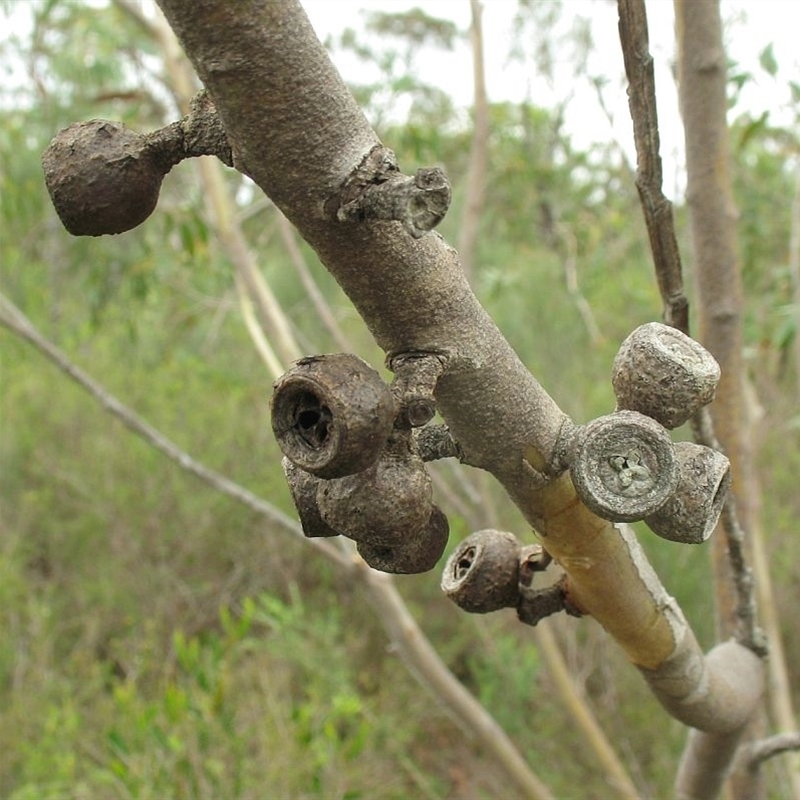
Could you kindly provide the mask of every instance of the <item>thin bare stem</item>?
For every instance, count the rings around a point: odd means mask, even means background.
[[[663,182],[653,66],[653,60],[649,50],[647,20],[644,0],[618,0],[619,28],[626,73],[629,83],[628,95],[637,155],[636,184],[644,214],[654,260],[656,277],[664,306],[663,317],[666,323],[689,335],[688,301],[684,292],[680,257],[675,233],[671,202],[664,196],[662,188]]]
[[[755,798],[764,796],[763,786],[764,780],[764,772],[762,768],[766,761],[780,755],[784,755],[789,759],[796,759],[800,749],[800,730],[788,733],[776,734],[763,739],[750,742],[740,747],[737,753],[736,763],[742,791],[741,796],[747,798]],[[791,794],[786,796],[797,797],[793,790]],[[793,788],[796,784],[793,780],[790,784]]]
[[[141,438],[183,469],[272,522],[281,529],[301,539],[360,581],[372,597],[372,605],[391,640],[399,647],[414,676],[449,708],[465,727],[493,757],[527,800],[555,800],[549,790],[529,767],[508,736],[480,702],[469,693],[446,666],[406,607],[390,576],[371,570],[363,560],[348,549],[341,549],[329,540],[304,537],[299,524],[283,512],[239,485],[195,460],[118,400],[75,364],[58,348],[43,336],[13,303],[0,293],[0,324],[32,345],[87,392],[105,409]]]
[[[593,345],[598,345],[603,341],[603,336],[589,303],[580,289],[578,277],[577,238],[569,226],[557,222],[556,229],[564,245],[564,255],[563,264],[567,291],[577,308]]]
[[[330,306],[313,277],[299,246],[292,226],[283,214],[276,208],[278,227],[284,246],[310,300],[319,318],[339,349],[344,353],[353,349],[347,337],[342,330],[332,311]]]
[[[389,630],[393,641],[397,643],[404,659],[423,686],[432,691],[434,698],[445,703],[448,708],[459,712],[459,719],[467,724],[467,730],[479,740],[484,747],[490,747],[492,753],[514,779],[523,796],[532,800],[555,800],[549,790],[525,763],[507,735],[479,702],[454,678],[428,640],[420,630],[389,576],[369,569],[362,561],[357,569],[370,592],[379,616]]]
[[[628,800],[636,800],[640,796],[628,773],[622,764],[586,700],[579,695],[561,650],[550,626],[546,623],[537,627],[535,633],[537,645],[546,662],[549,675],[556,685],[559,695],[569,714],[605,771],[615,792],[614,796]]]
[[[464,204],[460,224],[460,229],[457,245],[462,266],[469,280],[474,280],[476,247],[478,239],[481,217],[485,200],[488,160],[488,145],[490,132],[489,105],[486,87],[482,21],[483,7],[480,0],[470,0],[471,18],[470,34],[472,50],[474,95],[473,106],[473,132],[468,163]]]
[[[196,164],[213,226],[224,251],[234,268],[240,295],[243,287],[251,301],[253,314],[269,342],[269,346],[284,365],[302,356],[290,322],[277,298],[261,273],[249,248],[239,222],[234,213],[234,204],[222,173],[221,165],[210,159],[198,159]],[[169,85],[179,106],[185,107],[195,90],[195,79],[176,38],[160,11],[150,20],[137,12],[134,5],[126,0],[117,0],[123,10],[136,16],[158,43],[165,53],[164,59],[169,79]],[[252,315],[246,324],[252,325]],[[274,372],[274,362],[269,367]]]
[[[757,769],[766,761],[778,755],[789,752],[800,751],[800,730],[792,733],[777,734],[761,740],[753,742],[744,748],[749,769]]]
[[[241,311],[244,322],[256,350],[269,370],[274,379],[279,378],[285,370],[274,351],[257,319],[252,302],[242,279],[239,274],[235,272],[234,277]]]
[[[123,423],[126,427],[183,469],[199,478],[220,492],[236,500],[290,533],[304,539],[299,524],[283,512],[219,473],[198,462],[112,395],[101,385],[74,363],[57,347],[42,335],[19,309],[0,293],[0,324],[28,342],[86,391],[109,413]],[[339,552],[326,541],[314,539],[308,541],[326,556],[342,566],[346,564]]]
[[[798,395],[800,397],[800,161],[796,166],[795,189],[791,207],[790,239],[789,244],[788,269],[792,288],[792,301],[794,306],[795,328],[795,334],[793,346],[795,359],[795,378]]]

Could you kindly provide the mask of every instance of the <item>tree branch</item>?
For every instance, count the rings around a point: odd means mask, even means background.
[[[748,768],[752,770],[759,768],[766,761],[780,754],[795,751],[800,751],[800,731],[789,733],[777,734],[761,740],[750,743],[745,747],[743,755],[747,762]]]
[[[488,146],[490,131],[489,103],[486,89],[482,18],[483,8],[481,0],[470,0],[471,19],[470,36],[472,51],[474,96],[473,107],[473,132],[470,148],[467,172],[464,203],[460,224],[457,244],[461,263],[468,280],[474,281],[476,247],[485,198],[488,161]]]
[[[776,734],[763,739],[752,741],[740,747],[737,753],[736,762],[741,792],[741,796],[747,798],[757,798],[766,794],[763,790],[764,771],[762,768],[766,761],[782,754],[789,755],[795,760],[800,749],[800,730],[796,732]],[[793,773],[790,768],[791,778]]]
[[[655,264],[655,272],[664,307],[663,316],[665,322],[689,335],[688,302],[683,287],[681,262],[675,233],[671,202],[664,195],[653,65],[653,60],[650,54],[646,12],[643,0],[619,0],[619,29],[626,74],[629,82],[628,94],[637,156],[636,184],[642,206]]]
[[[620,37],[629,87],[629,101],[637,153],[637,185],[653,252],[656,276],[663,301],[665,321],[689,334],[688,301],[683,290],[681,262],[674,231],[672,208],[662,193],[662,179],[652,57],[649,52],[646,11],[643,0],[618,0]],[[692,731],[679,770],[677,784],[679,797],[703,798],[716,796],[726,778],[747,719],[743,719],[740,730],[721,733]],[[736,608],[738,641],[763,657],[766,643],[757,627],[752,574],[744,558],[744,534],[731,492],[726,499],[722,514],[722,526],[726,536],[728,558],[737,595]],[[709,411],[701,408],[693,422],[697,440],[719,450]],[[690,185],[698,186],[707,176],[700,177],[698,156],[693,162],[689,153],[688,166]],[[699,159],[717,162],[723,156],[706,152]],[[685,4],[676,1],[681,32],[687,27],[680,17]],[[692,90],[681,77],[682,99]],[[722,371],[730,367],[736,381],[740,374],[733,364],[725,363]],[[714,118],[716,124],[724,125],[724,107]],[[695,19],[691,27],[696,33],[704,24]],[[699,56],[697,44],[690,47],[693,59]],[[688,50],[679,33],[679,42],[683,54]],[[699,138],[709,136],[707,130]],[[686,124],[691,126],[696,116]],[[713,345],[709,348],[716,355]]]
[[[561,475],[559,440],[569,420],[524,366],[472,293],[453,252],[436,233],[412,239],[397,222],[342,223],[325,210],[368,156],[382,147],[335,69],[297,0],[247,0],[233,5],[223,0],[161,0],[161,5],[212,98],[232,142],[234,165],[252,177],[295,225],[351,299],[380,346],[391,356],[415,352],[438,353],[445,369],[436,386],[437,406],[469,462],[492,472],[537,531],[549,553],[560,561],[570,576],[571,599],[581,611],[591,613],[619,643],[670,712],[690,725],[712,730],[736,729],[749,714],[760,692],[760,661],[738,645],[723,646],[726,657],[705,659],[679,608],[657,579],[634,537],[594,515],[579,501],[568,475]]]
[[[627,77],[630,111],[633,124],[638,168],[636,181],[653,252],[655,272],[664,307],[664,321],[689,335],[689,303],[684,291],[680,256],[675,236],[672,204],[663,196],[659,137],[652,58],[649,49],[646,11],[643,0],[619,0],[619,30]],[[756,652],[764,652],[765,641],[757,626],[752,574],[746,563],[744,552],[744,533],[736,512],[733,496],[729,495],[725,504],[722,521],[728,545],[728,554],[737,595],[737,619],[741,622],[737,634],[741,642]],[[723,450],[714,432],[713,422],[707,408],[702,408],[695,416],[692,423],[696,441],[717,450]]]
[[[0,293],[0,323],[33,346],[86,391],[108,412],[122,422],[125,426],[183,469],[193,474],[219,491],[236,500],[281,528],[302,537],[300,526],[294,519],[239,485],[197,461],[109,393],[97,382],[69,359],[61,350],[43,336],[14,304]],[[341,554],[326,541],[312,540],[311,544],[342,567],[346,563]]]

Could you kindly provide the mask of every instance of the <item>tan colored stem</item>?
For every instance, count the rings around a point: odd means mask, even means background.
[[[561,223],[557,223],[556,230],[563,243],[563,266],[567,291],[577,308],[589,336],[591,343],[597,347],[603,340],[603,336],[592,310],[591,306],[580,288],[578,280],[578,250],[577,237],[568,225]]]
[[[722,375],[711,412],[717,437],[731,462],[733,478],[732,490],[744,530],[751,530],[753,510],[749,490],[752,467],[746,438],[743,409],[742,314],[742,288],[735,237],[736,211],[732,195],[729,146],[726,117],[727,99],[725,86],[727,67],[723,48],[718,2],[697,3],[685,0],[675,0],[679,58],[679,92],[685,132],[687,172],[687,195],[695,259],[698,296],[699,339],[719,363]],[[721,635],[729,635],[735,628],[735,597],[728,567],[724,536],[714,537],[715,583]]]
[[[299,524],[292,518],[231,480],[198,462],[113,396],[99,383],[74,363],[55,345],[40,333],[26,316],[9,300],[0,293],[0,323],[16,335],[28,342],[89,394],[102,408],[120,421],[129,429],[180,467],[284,529],[299,537],[303,536]],[[328,540],[306,540],[316,549],[335,562],[343,566],[347,563]]]
[[[356,567],[375,604],[377,613],[389,630],[391,636],[414,673],[424,677],[422,684],[433,692],[434,698],[443,701],[448,708],[457,710],[459,718],[484,749],[492,753],[494,759],[504,766],[507,773],[514,781],[522,797],[532,800],[555,800],[548,788],[529,768],[507,735],[481,704],[455,679],[422,632],[406,606],[389,576],[370,569],[361,561]]]
[[[755,641],[753,604],[749,570],[743,565],[747,543],[742,532],[755,530],[759,511],[759,492],[744,405],[743,335],[742,331],[743,295],[735,232],[737,213],[733,201],[727,121],[727,66],[723,44],[719,2],[675,1],[679,72],[679,95],[685,131],[687,175],[687,195],[696,267],[700,339],[720,365],[722,377],[710,411],[716,435],[731,463],[732,489],[724,510],[719,533],[712,542],[718,627],[722,637],[735,632],[742,641]],[[729,768],[735,747],[749,719],[744,719],[738,738],[732,730],[729,737],[690,736],[676,785],[685,797],[715,797]],[[730,783],[734,797],[745,799],[748,790],[738,781]]]
[[[759,605],[762,623],[770,646],[769,658],[767,662],[768,678],[768,699],[772,721],[777,731],[786,734],[800,729],[794,707],[785,651],[783,646],[781,626],[779,621],[761,526],[758,522],[753,531],[752,543],[753,567],[759,599]],[[793,797],[800,797],[800,752],[788,754],[784,761]]]
[[[344,353],[353,349],[335,317],[330,306],[313,277],[299,246],[292,226],[282,213],[276,209],[278,227],[284,246],[310,300],[317,314],[339,349]]]
[[[726,684],[727,666],[715,663],[710,667],[721,679],[694,686],[694,681],[708,678],[708,669],[682,615],[661,585],[634,538],[592,515],[578,500],[569,478],[552,475],[566,416],[525,367],[470,290],[452,249],[434,234],[412,239],[395,223],[342,223],[326,212],[360,164],[381,162],[380,143],[335,69],[297,0],[243,0],[234,6],[222,0],[204,0],[204,15],[188,0],[161,0],[161,5],[210,94],[234,144],[234,163],[254,179],[295,225],[351,299],[380,346],[388,353],[437,352],[445,367],[436,389],[437,406],[463,451],[466,462],[493,472],[569,574],[570,588],[578,604],[597,619],[622,646],[632,661],[657,673],[664,668],[668,674],[674,659],[687,660],[692,668],[685,676],[684,703],[667,694],[662,699],[683,718],[724,730],[741,717],[747,697],[726,711],[715,702],[714,688]]]
[[[470,281],[474,279],[476,248],[485,198],[488,164],[488,147],[490,130],[489,103],[486,89],[482,18],[483,8],[480,0],[470,0],[471,17],[470,36],[472,48],[474,97],[473,106],[473,130],[468,163],[464,204],[460,224],[457,246],[464,271]]]
[[[243,320],[256,350],[269,370],[275,381],[283,374],[285,370],[266,337],[253,309],[253,304],[239,275],[234,273],[236,288]]]
[[[796,167],[795,188],[791,209],[790,235],[788,263],[788,269],[792,287],[792,301],[795,311],[795,333],[793,345],[795,366],[795,378],[798,396],[800,396],[800,161]]]
[[[534,628],[534,634],[538,648],[545,662],[549,676],[555,684],[560,698],[583,738],[606,773],[608,781],[614,792],[614,797],[629,800],[637,800],[640,796],[627,771],[618,758],[588,704],[578,693],[558,644],[549,625],[545,622]]]
[[[253,306],[253,310],[274,354],[285,364],[300,358],[303,353],[295,339],[290,323],[278,300],[261,273],[250,251],[235,214],[235,205],[224,179],[222,166],[213,159],[197,159],[196,165],[215,232],[234,268],[239,288],[243,287]],[[189,66],[172,31],[160,13],[148,24],[166,54],[164,58],[170,81],[180,106],[186,109],[195,90],[195,83]],[[274,374],[274,364],[267,361],[269,367]],[[282,371],[273,376],[278,378]]]

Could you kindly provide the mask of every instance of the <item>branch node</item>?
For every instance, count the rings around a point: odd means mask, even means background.
[[[399,417],[411,427],[423,427],[435,416],[436,404],[434,394],[437,382],[444,370],[444,359],[440,354],[417,351],[390,356],[387,360],[387,365],[395,374],[392,390],[400,408]]]
[[[520,622],[534,627],[543,619],[556,613],[564,612],[571,616],[579,617],[583,615],[569,600],[567,589],[567,576],[563,575],[554,585],[538,590],[522,585],[520,587],[520,597],[517,607],[517,615]]]
[[[336,197],[330,198],[326,204],[326,212],[341,222],[361,222],[375,220],[401,222],[410,235],[415,238],[420,238],[439,224],[448,210],[451,199],[451,188],[445,173],[438,167],[419,168],[414,176],[403,175],[399,170],[394,152],[377,145],[368,154],[346,182]]]

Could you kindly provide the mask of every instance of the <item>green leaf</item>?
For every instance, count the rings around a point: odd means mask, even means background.
[[[767,124],[769,116],[769,111],[764,111],[759,117],[749,122],[742,131],[739,139],[738,148],[740,150],[744,149],[749,142],[767,129]]]
[[[774,46],[771,42],[759,55],[759,62],[761,66],[767,73],[773,77],[777,74],[778,68],[778,63],[774,54]]]

